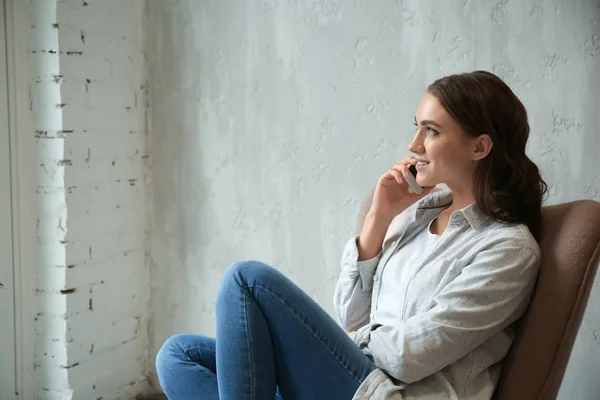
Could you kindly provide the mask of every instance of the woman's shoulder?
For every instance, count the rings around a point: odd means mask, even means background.
[[[529,229],[526,224],[520,223],[508,223],[491,220],[481,232],[481,238],[488,248],[495,247],[501,247],[519,249],[529,249],[539,259],[541,255],[540,246]]]

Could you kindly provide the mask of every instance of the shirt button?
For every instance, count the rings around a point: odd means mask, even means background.
[[[373,280],[376,281],[379,279],[377,275],[374,275]]]
[[[375,313],[371,313],[370,315],[370,319],[373,320],[374,320],[375,315],[373,314]]]
[[[395,247],[397,245],[397,241],[393,241],[392,243],[391,241],[390,247]]]

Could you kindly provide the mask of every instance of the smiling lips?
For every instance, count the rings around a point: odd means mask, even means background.
[[[429,164],[429,162],[424,160],[416,159],[416,163],[415,166],[417,170],[420,170],[428,166]]]

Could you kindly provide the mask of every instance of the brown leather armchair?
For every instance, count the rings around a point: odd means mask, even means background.
[[[600,203],[588,199],[573,202],[544,207],[541,244],[542,261],[535,291],[527,312],[517,323],[517,334],[511,350],[504,361],[499,383],[494,400],[546,400],[555,399],[559,390],[578,329],[586,306],[600,258]],[[366,215],[371,205],[373,193],[372,191],[363,204],[359,213],[357,233],[361,230]]]

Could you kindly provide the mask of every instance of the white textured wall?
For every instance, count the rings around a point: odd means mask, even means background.
[[[148,55],[151,91],[150,136],[153,153],[151,261],[153,320],[151,330],[153,356],[168,335],[182,331],[215,334],[215,296],[224,268],[237,259],[260,259],[281,269],[329,311],[342,245],[352,235],[359,203],[383,171],[404,155],[413,132],[412,117],[426,85],[444,74],[484,68],[502,76],[525,103],[530,113],[532,129],[529,153],[540,166],[550,186],[552,203],[582,198],[600,199],[600,138],[596,132],[600,123],[600,2],[596,0],[565,1],[549,0],[452,1],[220,0],[148,0]],[[597,307],[589,307],[564,384],[564,398],[595,398],[600,389],[596,374],[600,366],[600,314]],[[591,302],[597,305],[600,300],[600,285],[594,285]]]
[[[145,240],[147,231],[145,175],[146,141],[145,73],[143,51],[145,4],[137,0],[119,1],[35,0],[30,2],[33,19],[31,27],[30,57],[34,67],[29,92],[37,147],[38,185],[36,192],[38,205],[37,238],[39,249],[36,294],[37,305],[35,361],[36,399],[128,399],[149,386],[145,377],[148,355],[148,306],[149,298]]]

